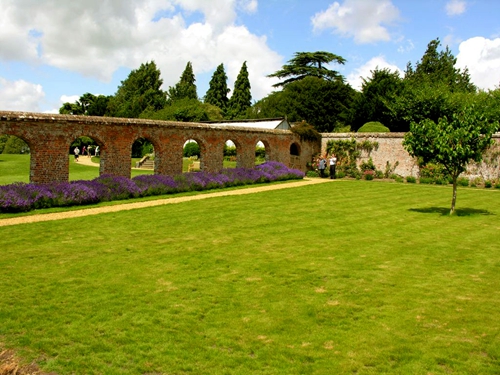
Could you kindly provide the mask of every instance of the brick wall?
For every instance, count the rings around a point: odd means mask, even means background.
[[[268,159],[281,162],[285,164],[306,171],[306,165],[319,150],[319,145],[311,142],[302,142],[296,134],[286,130],[271,130],[212,125],[208,124],[172,122],[136,119],[43,114],[35,113],[5,112],[0,111],[0,134],[14,135],[21,138],[29,145],[31,154],[30,181],[36,183],[45,183],[55,181],[67,181],[69,176],[69,164],[68,151],[72,142],[83,135],[91,138],[100,146],[100,174],[108,174],[131,177],[131,153],[133,143],[140,138],[146,138],[153,144],[155,151],[155,173],[171,175],[182,173],[183,144],[191,138],[198,142],[201,152],[201,169],[211,172],[221,171],[223,164],[223,146],[230,139],[237,147],[237,167],[253,167],[255,162],[255,146],[260,141],[265,145]],[[301,150],[299,158],[291,157],[290,150],[293,143]]]
[[[371,153],[363,152],[358,164],[367,160],[371,157],[375,166],[378,170],[385,171],[387,162],[393,167],[397,162],[399,163],[393,172],[405,177],[410,176],[418,177],[419,169],[414,158],[411,157],[403,147],[402,142],[404,137],[404,133],[323,133],[321,147],[322,153],[326,153],[326,148],[328,140],[347,140],[354,138],[358,143],[367,140],[378,143],[378,149],[371,151]],[[480,177],[487,180],[500,179],[500,135],[496,133],[493,137],[495,142],[493,147],[485,154],[484,159],[487,163],[474,164],[469,165],[466,176],[470,178]]]

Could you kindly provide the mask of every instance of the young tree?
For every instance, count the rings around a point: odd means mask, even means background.
[[[450,214],[454,214],[457,191],[457,180],[460,174],[465,171],[468,163],[472,161],[480,162],[486,149],[492,144],[492,136],[499,126],[498,122],[492,122],[473,106],[465,106],[463,109],[452,114],[451,118],[443,117],[436,122],[427,118],[419,123],[411,122],[410,131],[405,136],[403,144],[411,156],[420,158],[423,164],[434,163],[442,165],[451,177],[453,184],[453,190]]]
[[[251,107],[251,89],[247,67],[246,60],[242,66],[235,82],[233,94],[229,100],[228,105],[228,111],[227,116],[231,119],[242,118],[245,116],[247,109]]]
[[[289,83],[303,79],[310,76],[332,81],[339,80],[343,80],[343,76],[334,70],[327,69],[324,65],[334,62],[343,65],[346,61],[343,57],[324,51],[319,51],[315,52],[299,52],[295,53],[295,57],[288,61],[289,64],[284,65],[281,70],[267,76],[270,77],[277,77],[285,80],[274,85],[274,87],[286,86]]]
[[[142,65],[136,70],[132,70],[126,80],[122,81],[115,96],[109,102],[108,107],[109,115],[115,117],[138,118],[140,114],[146,110],[158,110],[164,107],[166,103],[165,93],[160,89],[163,81],[160,77],[161,74],[154,61]]]
[[[173,87],[169,87],[168,94],[168,98],[170,102],[177,100],[184,99],[194,99],[198,100],[197,89],[195,82],[196,81],[193,70],[191,62],[188,62],[185,69],[182,74],[178,83]]]
[[[227,77],[224,69],[224,65],[220,64],[217,68],[212,77],[209,84],[209,88],[204,99],[204,102],[218,107],[222,110],[225,111],[228,103],[228,94],[230,90],[227,86]]]

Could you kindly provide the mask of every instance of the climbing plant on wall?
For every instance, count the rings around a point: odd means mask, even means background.
[[[365,140],[358,142],[353,138],[346,140],[328,140],[326,149],[328,154],[335,154],[337,158],[337,167],[338,171],[350,177],[358,178],[361,176],[357,165],[363,151],[369,154],[374,150],[378,149],[379,144],[375,141]]]

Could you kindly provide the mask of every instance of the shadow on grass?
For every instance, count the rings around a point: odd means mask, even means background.
[[[482,215],[487,216],[492,215],[496,215],[488,210],[479,209],[467,208],[460,208],[455,210],[455,216],[465,216]],[[426,208],[412,208],[408,211],[423,213],[430,213],[434,214],[437,213],[443,216],[449,216],[450,208],[436,207],[430,207]]]

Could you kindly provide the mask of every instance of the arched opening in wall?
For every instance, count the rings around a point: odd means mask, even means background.
[[[133,177],[142,174],[153,174],[155,169],[155,158],[154,145],[149,139],[141,137],[141,138],[136,139],[132,145],[131,156],[132,154],[131,167],[132,168],[131,175]]]
[[[238,150],[239,148],[237,142],[236,142],[232,140],[227,140],[224,145],[223,152],[223,168],[236,168],[237,166],[237,162]]]
[[[290,146],[290,168],[300,169],[300,161],[301,149],[299,144],[297,143],[292,143]]]
[[[267,143],[267,142],[262,141],[258,141],[256,144],[255,153],[255,165],[258,165],[264,163],[269,160],[269,147]]]
[[[28,183],[30,179],[30,148],[27,142],[16,136],[4,134],[0,134],[0,185],[5,185],[20,182]]]
[[[100,171],[100,156],[101,150],[98,142],[89,136],[80,136],[71,143],[68,151],[70,160],[69,167],[69,181],[78,180],[91,180],[99,177]]]
[[[194,139],[189,139],[184,143],[183,154],[183,169],[182,167],[183,172],[194,172],[202,170],[201,162],[202,156],[202,151],[199,142]]]

